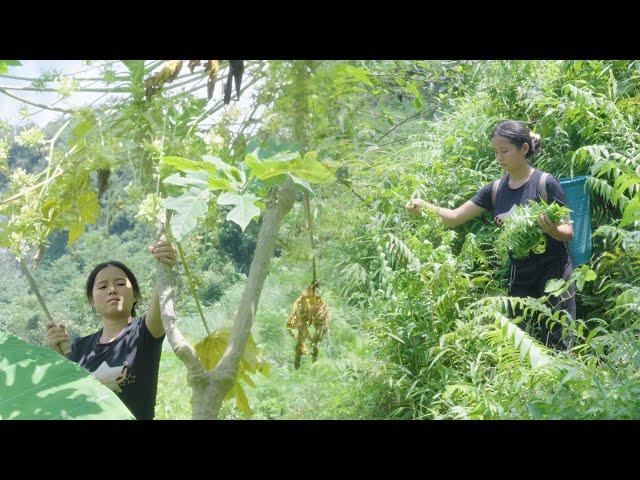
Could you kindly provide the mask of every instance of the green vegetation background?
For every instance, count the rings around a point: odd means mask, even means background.
[[[311,279],[310,252],[301,202],[286,218],[252,332],[271,367],[270,377],[255,377],[256,388],[245,388],[255,418],[278,419],[467,418],[637,418],[640,412],[640,349],[638,345],[640,302],[640,236],[635,222],[624,224],[640,191],[640,61],[386,62],[352,62],[350,73],[325,65],[325,75],[350,79],[349,88],[329,110],[316,106],[319,117],[310,128],[313,148],[339,164],[338,181],[317,188],[314,206],[321,294],[332,312],[331,326],[314,364],[305,356],[301,369],[293,370],[294,340],[284,329],[292,304]],[[490,147],[489,134],[495,123],[508,118],[526,120],[542,138],[542,151],[533,164],[559,178],[572,175],[590,175],[594,250],[590,266],[598,278],[584,284],[578,296],[578,319],[572,326],[581,335],[576,349],[570,352],[551,351],[533,341],[531,328],[519,321],[511,322],[517,337],[529,339],[538,357],[552,360],[545,367],[535,368],[528,353],[500,325],[505,309],[507,266],[495,250],[496,231],[487,215],[451,231],[432,216],[414,220],[402,208],[413,195],[453,209],[501,174]],[[70,248],[66,248],[66,233],[54,233],[35,276],[52,313],[77,337],[100,328],[84,297],[84,282],[92,266],[109,258],[123,261],[137,274],[144,297],[152,289],[155,267],[146,249],[153,234],[135,219],[137,205],[123,203],[109,219],[104,216]],[[210,326],[229,326],[239,300],[257,232],[255,222],[243,233],[211,214],[185,246]],[[6,252],[0,264],[0,327],[38,344],[43,341],[44,317],[36,300]],[[189,418],[190,409],[185,370],[165,344],[162,356],[156,414],[159,419]],[[184,333],[194,342],[205,335],[181,270],[178,266],[178,313]],[[42,152],[15,142],[16,129],[6,129],[9,168],[43,169]],[[276,122],[256,135],[256,142],[291,140]],[[231,402],[225,402],[220,418],[245,418]],[[125,171],[112,181],[111,190],[123,191],[129,180]],[[544,302],[533,300],[526,304],[535,314],[548,315]],[[329,96],[327,84],[318,84],[316,94]],[[8,179],[0,174],[0,188],[5,188]]]

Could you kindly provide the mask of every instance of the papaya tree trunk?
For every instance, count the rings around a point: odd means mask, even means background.
[[[257,243],[244,291],[233,324],[230,339],[219,363],[211,373],[211,385],[205,389],[194,388],[193,405],[193,419],[216,418],[225,395],[235,384],[238,367],[256,314],[261,293],[275,249],[275,245],[280,227],[284,216],[292,209],[296,196],[295,183],[288,177],[285,183],[278,193],[277,199],[269,204],[263,215],[261,227],[259,231]]]
[[[218,364],[212,371],[204,371],[194,348],[184,337],[177,326],[174,297],[171,277],[173,272],[165,265],[157,263],[158,282],[162,322],[169,342],[174,352],[187,368],[189,383],[192,388],[192,419],[217,419],[225,394],[235,385],[238,367],[246,345],[256,313],[261,293],[275,248],[276,239],[284,216],[291,210],[296,198],[295,184],[288,178],[274,201],[270,202],[264,213],[255,251],[242,297],[233,324],[230,339]],[[166,238],[166,212],[162,209],[157,218],[156,230],[158,241]]]

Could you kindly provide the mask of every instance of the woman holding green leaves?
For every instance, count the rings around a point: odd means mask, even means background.
[[[405,206],[411,213],[417,213],[424,209],[428,209],[438,214],[446,225],[453,227],[460,225],[490,210],[497,225],[502,225],[505,219],[513,213],[517,206],[524,206],[530,201],[539,202],[546,198],[547,203],[555,203],[566,207],[567,200],[560,184],[552,175],[536,169],[529,164],[529,160],[539,147],[540,137],[532,132],[523,122],[510,120],[501,123],[493,129],[490,138],[498,162],[506,173],[503,177],[482,187],[475,196],[456,209],[442,208],[418,198],[410,200]],[[568,244],[573,237],[573,229],[570,221],[554,221],[547,215],[540,215],[537,220],[546,241],[545,247],[520,259],[509,250],[510,272],[508,296],[537,298],[543,296],[546,283],[552,279],[569,279],[573,270]],[[575,290],[573,286],[559,297],[550,297],[554,310],[566,310],[574,319],[576,314]],[[563,344],[561,327],[557,324],[550,327],[541,321],[541,340],[548,346],[559,347]]]
[[[105,385],[114,391],[137,419],[153,419],[156,395],[161,348],[165,333],[161,319],[158,288],[153,289],[149,310],[140,317],[136,317],[135,308],[140,296],[140,290],[135,276],[122,262],[110,261],[97,265],[91,272],[86,283],[86,296],[94,311],[102,317],[103,327],[96,333],[76,339],[71,345],[64,324],[47,323],[45,344],[86,369]],[[157,261],[172,267],[176,264],[176,253],[170,243],[163,241],[150,246],[149,250]]]

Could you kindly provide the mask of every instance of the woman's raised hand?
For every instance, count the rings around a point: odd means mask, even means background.
[[[174,266],[176,262],[176,252],[173,246],[167,241],[159,241],[149,246],[149,250],[158,262],[161,262],[169,266],[170,268]]]

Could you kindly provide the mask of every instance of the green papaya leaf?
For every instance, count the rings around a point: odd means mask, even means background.
[[[162,202],[162,207],[173,210],[177,213],[172,216],[171,223],[171,229],[175,238],[180,241],[191,231],[196,227],[198,218],[206,215],[208,208],[207,203],[211,194],[207,188],[192,187],[184,192],[178,197],[167,197]]]
[[[238,382],[234,387],[235,393],[236,403],[236,407],[243,413],[248,416],[252,416],[253,412],[249,405],[248,399],[242,387]]]
[[[172,167],[178,170],[183,172],[199,170],[201,169],[199,162],[180,157],[174,156],[164,156],[162,159],[162,164],[168,166]]]
[[[256,344],[250,333],[239,366],[235,385],[226,394],[224,400],[236,398],[236,407],[250,417],[253,413],[250,407],[241,382],[246,383],[249,387],[254,388],[256,383],[250,378],[249,372],[255,373],[257,371],[266,376],[269,376],[269,365],[262,356],[262,351]],[[216,366],[224,351],[230,338],[231,332],[231,328],[223,328],[214,331],[204,339],[196,344],[194,346],[204,370],[211,370]]]
[[[87,224],[92,224],[96,222],[99,216],[100,210],[99,201],[96,194],[93,190],[86,190],[78,197],[79,213],[80,219]]]
[[[68,247],[72,245],[85,231],[84,223],[73,223],[69,228],[68,240],[67,245]]]
[[[254,154],[248,154],[245,158],[245,162],[250,169],[250,174],[262,180],[266,180],[270,178],[284,174],[289,172],[289,164],[291,159],[283,155],[277,155],[260,161]],[[300,156],[296,153],[293,158]]]
[[[74,216],[69,227],[69,234],[67,244],[67,246],[71,246],[85,231],[85,224],[94,224],[97,220],[99,215],[100,209],[99,201],[95,192],[91,190],[86,190],[78,196],[77,203],[77,213],[74,211]]]
[[[251,194],[238,195],[234,193],[226,192],[218,197],[217,203],[220,205],[235,205],[235,208],[230,211],[227,216],[226,219],[239,225],[242,231],[243,231],[253,218],[260,215],[260,209],[253,204],[259,198]]]
[[[75,363],[70,361],[48,348],[29,344],[10,334],[0,332],[0,414],[3,419],[131,419],[135,419],[115,393],[103,385],[87,371]]]
[[[310,185],[307,181],[294,176],[290,175],[291,178],[295,185],[296,184],[302,190],[304,190],[309,193],[312,197],[315,196],[315,195]]]
[[[320,183],[328,180],[334,178],[333,172],[328,168],[322,165],[317,159],[318,153],[314,151],[306,153],[302,158],[299,157],[293,160],[290,165],[290,171],[295,176],[313,183]]]
[[[242,183],[246,182],[246,177],[244,173],[236,167],[232,165],[226,163],[219,158],[207,155],[202,156],[203,161],[212,165],[218,170],[222,172],[230,181],[236,181]]]
[[[210,174],[208,172],[201,170],[196,171],[191,171],[187,172],[186,176],[182,176],[176,173],[169,176],[163,180],[163,183],[168,184],[182,186],[194,186],[204,188],[208,187],[209,182],[208,182]]]

